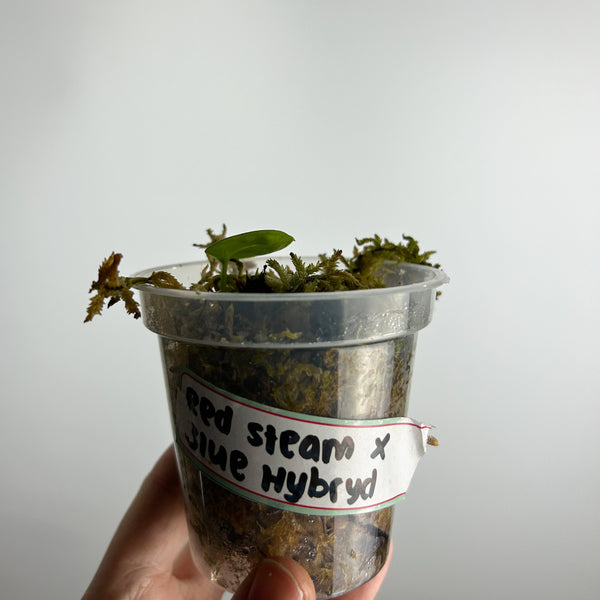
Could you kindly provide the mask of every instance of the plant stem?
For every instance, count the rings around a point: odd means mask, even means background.
[[[228,262],[222,262],[221,265],[222,265],[221,276],[220,287],[220,291],[222,292],[226,290],[227,282],[227,266]]]

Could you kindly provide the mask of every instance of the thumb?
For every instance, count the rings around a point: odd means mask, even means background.
[[[315,600],[315,590],[311,579],[307,572],[296,562],[288,558],[269,558],[262,560],[244,581],[231,600]]]

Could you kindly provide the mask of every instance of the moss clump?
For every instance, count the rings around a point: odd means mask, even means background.
[[[290,253],[291,266],[282,264],[274,259],[268,259],[262,267],[249,271],[249,266],[237,257],[231,256],[223,263],[210,254],[210,247],[227,239],[241,238],[262,232],[251,232],[226,239],[226,226],[219,235],[208,229],[209,243],[193,245],[206,250],[207,260],[198,280],[187,289],[197,291],[246,293],[298,293],[342,291],[385,287],[386,266],[406,262],[426,265],[439,268],[440,264],[433,264],[428,261],[435,251],[421,252],[416,239],[405,235],[401,243],[394,243],[377,235],[357,240],[350,258],[345,257],[341,250],[335,250],[330,254],[321,254],[316,262],[308,264],[294,253]],[[123,255],[114,252],[100,264],[97,280],[92,283],[89,291],[95,293],[88,306],[85,322],[89,322],[101,312],[107,299],[109,307],[122,300],[128,313],[140,318],[139,306],[131,290],[134,285],[145,284],[174,289],[186,289],[173,275],[163,271],[154,272],[148,277],[124,277],[119,272],[119,265]],[[291,240],[291,236],[281,233]]]

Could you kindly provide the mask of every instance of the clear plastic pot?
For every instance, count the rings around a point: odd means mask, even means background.
[[[242,401],[257,415],[280,411],[288,418],[305,414],[335,424],[406,417],[417,332],[430,322],[437,288],[449,280],[441,270],[405,263],[388,266],[384,289],[297,294],[235,294],[171,290],[140,284],[143,323],[159,336],[193,555],[197,567],[226,590],[234,591],[258,561],[267,556],[289,556],[304,566],[314,581],[318,598],[335,597],[364,584],[382,568],[388,554],[394,506],[388,504],[347,513],[290,506],[247,492],[245,480],[239,488],[220,480],[219,469],[197,463],[185,440],[206,453],[215,429],[215,408],[201,393],[187,387],[187,399],[182,397],[182,373],[235,402]],[[187,263],[148,270],[136,275],[147,276],[154,270],[167,270],[187,287],[199,279],[203,263]],[[197,417],[185,435],[181,425],[189,408]],[[198,414],[200,397],[211,411]],[[298,446],[283,446],[283,440],[277,438],[282,453]],[[268,438],[256,437],[265,449]],[[313,468],[318,456],[307,461]],[[233,451],[228,458],[233,464]]]

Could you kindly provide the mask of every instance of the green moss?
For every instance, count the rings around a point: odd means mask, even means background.
[[[193,244],[206,250],[207,261],[196,283],[190,286],[189,290],[200,291],[247,293],[294,293],[344,291],[383,287],[386,271],[386,264],[391,265],[406,262],[421,264],[439,268],[440,264],[433,264],[428,261],[435,251],[422,252],[415,238],[405,235],[401,243],[394,243],[377,235],[357,240],[350,258],[345,257],[341,250],[335,250],[330,254],[321,254],[315,263],[307,263],[294,253],[290,253],[291,266],[282,264],[274,259],[267,260],[263,267],[250,272],[242,259],[251,258],[254,252],[268,253],[285,247],[294,238],[282,232],[267,230],[227,237],[224,225],[222,232],[216,235],[211,228],[206,231],[211,242],[204,244]],[[114,252],[99,266],[98,279],[91,284],[90,293],[95,292],[88,306],[85,321],[89,322],[102,311],[106,299],[109,307],[122,300],[128,313],[136,318],[140,316],[139,306],[131,290],[132,286],[143,283],[173,289],[185,289],[174,276],[163,271],[155,272],[149,277],[124,277],[118,272],[122,255]],[[236,248],[241,255],[233,256]]]

